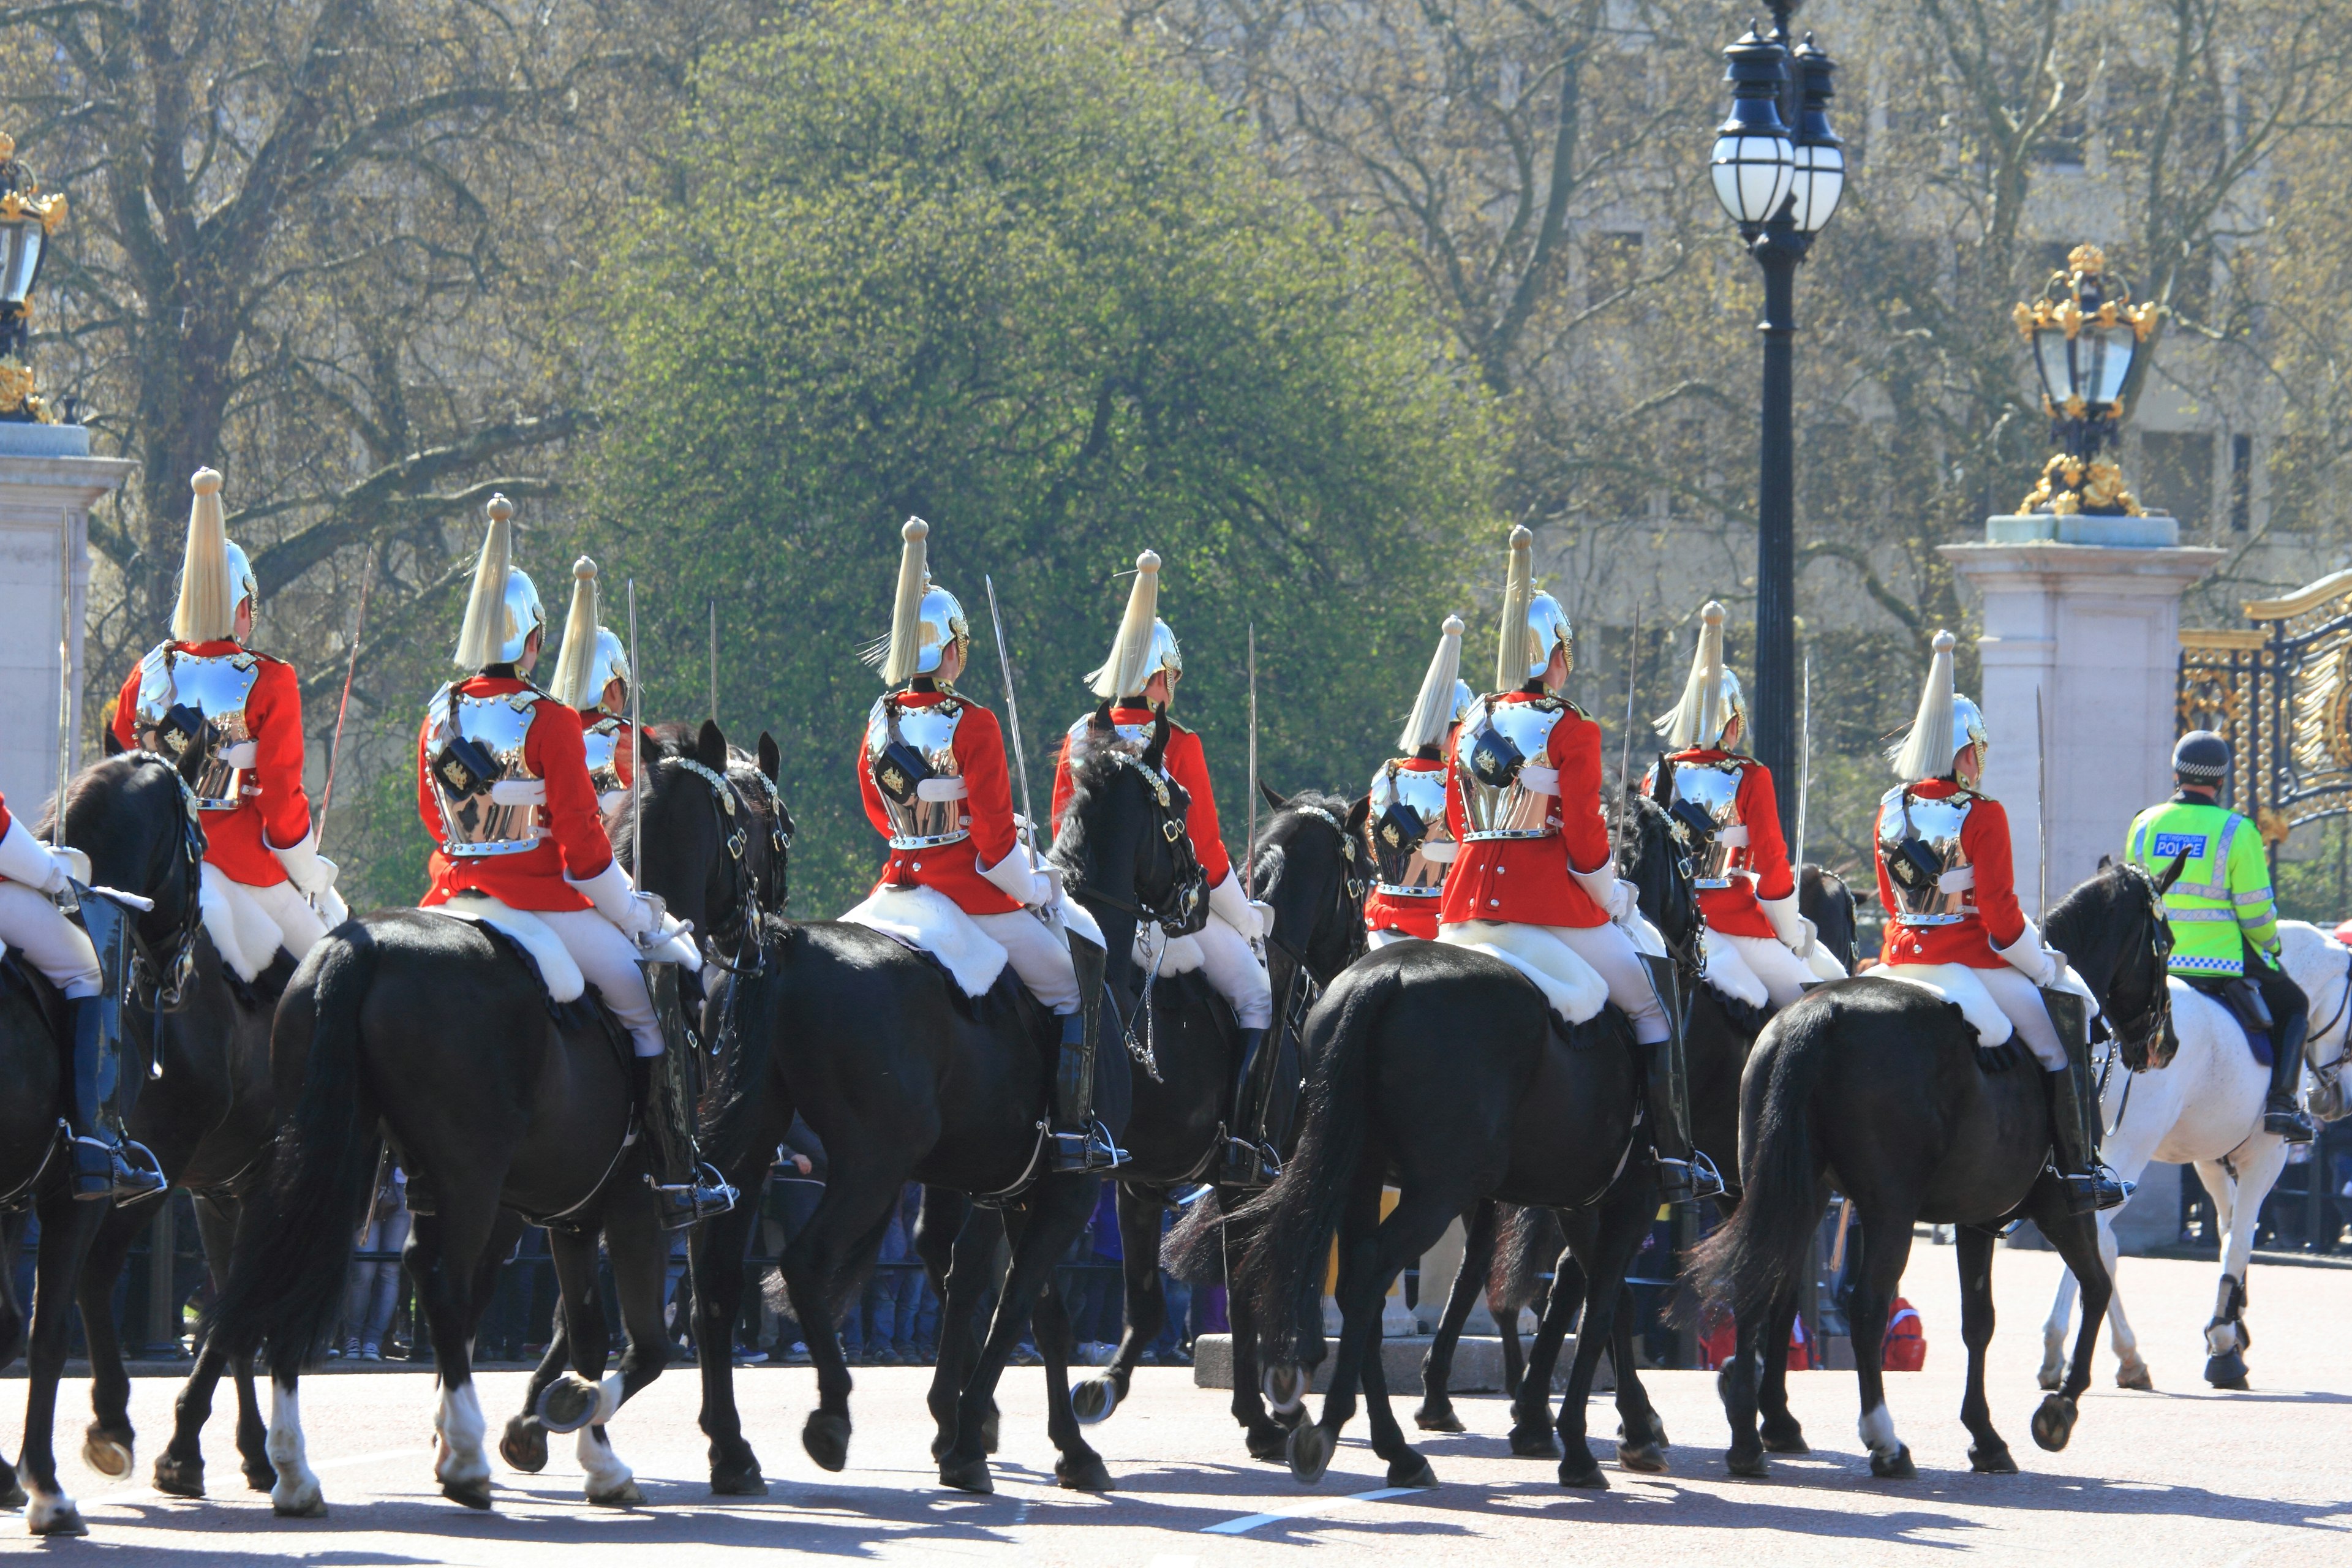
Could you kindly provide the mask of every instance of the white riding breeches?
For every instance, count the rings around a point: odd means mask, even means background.
[[[265,887],[247,886],[245,889],[278,927],[281,944],[299,963],[326,933],[329,926],[310,903],[290,881]]]
[[[1045,922],[1026,908],[1004,912],[970,916],[973,923],[1005,950],[1010,966],[1036,999],[1056,1016],[1067,1016],[1079,1010],[1080,992],[1071,957],[1065,944]]]
[[[1397,943],[1423,940],[1392,929],[1382,929],[1368,933],[1368,950],[1374,951]]]
[[[2038,989],[2027,975],[2007,965],[1974,971],[2004,1015],[2009,1017],[2019,1037],[2046,1071],[2060,1071],[2067,1067],[2067,1056]],[[2096,1014],[2096,1003],[2090,1001],[2087,987],[2069,966],[2062,969],[2058,987],[2086,997],[2086,1016]]]
[[[1194,934],[1203,954],[1202,971],[1213,988],[1233,1005],[1239,1027],[1263,1029],[1272,1026],[1273,1002],[1267,972],[1246,938],[1213,912],[1202,931]]]
[[[1719,940],[1760,984],[1768,994],[1771,1007],[1787,1007],[1801,997],[1804,985],[1819,978],[1808,964],[1779,940],[1726,933],[1710,930],[1708,936],[1710,946]]]
[[[67,917],[48,897],[22,883],[0,880],[0,942],[17,952],[69,999],[94,996],[101,990],[101,973],[95,950],[86,931]]]
[[[592,908],[579,910],[531,910],[558,938],[581,969],[583,978],[598,991],[604,1004],[629,1031],[637,1057],[659,1057],[666,1047],[639,962],[639,948],[625,933]]]
[[[1593,927],[1547,926],[1538,928],[1573,951],[1601,977],[1607,987],[1609,998],[1631,1020],[1637,1042],[1647,1044],[1668,1038],[1671,1031],[1665,1012],[1637,948],[1623,928],[1612,921]]]

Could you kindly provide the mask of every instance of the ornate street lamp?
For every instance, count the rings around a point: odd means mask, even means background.
[[[43,196],[32,170],[16,159],[14,139],[0,133],[0,421],[53,423],[54,416],[36,393],[34,374],[28,362],[30,295],[47,248],[47,240],[66,217],[66,202],[62,194]]]
[[[2124,280],[2106,274],[2102,250],[2085,243],[2070,252],[2065,268],[2053,273],[2039,299],[2015,306],[2011,317],[2028,343],[2043,389],[2042,407],[2053,422],[2053,437],[2065,448],[2047,462],[2036,489],[2019,505],[2020,513],[2143,515],[2142,507],[2124,487],[2119,465],[2098,453],[2119,443],[2123,395],[2139,350],[2158,321],[2159,306],[2133,304]]]
[[[1793,413],[1794,276],[1814,237],[1831,221],[1843,193],[1846,172],[1843,144],[1828,123],[1834,63],[1809,35],[1801,47],[1789,47],[1794,0],[1776,0],[1772,32],[1760,37],[1753,27],[1724,51],[1735,96],[1730,117],[1717,132],[1711,163],[1714,189],[1765,275],[1763,379],[1759,493],[1758,644],[1749,738],[1756,755],[1783,780],[1796,777]],[[1779,801],[1784,833],[1793,835],[1798,792],[1790,787]]]

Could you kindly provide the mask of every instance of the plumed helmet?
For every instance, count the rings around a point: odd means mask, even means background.
[[[1532,566],[1533,533],[1523,526],[1514,526],[1508,540],[1508,563],[1498,636],[1496,689],[1513,689],[1545,674],[1555,648],[1564,650],[1572,668],[1573,630],[1564,608],[1549,595],[1534,588]]]
[[[225,542],[227,576],[232,594],[232,614],[236,605],[251,600],[257,615],[258,585],[247,555],[241,546],[232,541]]]
[[[2189,732],[2178,741],[2172,753],[2172,770],[2179,780],[2197,784],[2216,784],[2227,775],[2231,759],[2231,751],[2226,740],[2217,732],[2200,730]]]
[[[606,686],[616,678],[627,687],[632,678],[625,647],[618,636],[602,624],[598,566],[584,554],[575,562],[572,598],[562,643],[549,690],[567,705],[584,710],[600,707]]]
[[[932,584],[928,568],[928,537],[931,526],[920,517],[910,517],[901,528],[902,551],[890,632],[864,651],[866,661],[881,668],[887,684],[896,687],[919,676],[935,674],[950,644],[970,645],[970,625],[959,600],[949,591]]]
[[[1677,707],[1654,721],[1654,728],[1675,750],[1719,747],[1733,721],[1747,719],[1743,692],[1737,675],[1723,666],[1723,627],[1727,611],[1719,602],[1710,601],[1702,607],[1700,634],[1690,673]]]
[[[1980,766],[1990,743],[1989,731],[1978,704],[1954,691],[1953,652],[1957,640],[1949,631],[1939,630],[1933,638],[1931,665],[1913,725],[1903,739],[1887,752],[1897,776],[1908,784],[1951,775],[1958,755],[1973,745]]]
[[[600,626],[589,669],[590,689],[599,701],[608,684],[616,679],[622,682],[625,689],[633,685],[633,674],[622,639],[610,628]]]
[[[1441,637],[1398,742],[1399,750],[1412,752],[1440,743],[1463,703],[1464,684],[1458,678],[1462,639],[1465,627],[1461,618],[1449,615],[1442,624]]]
[[[543,630],[547,619],[536,588],[528,575],[511,565],[513,504],[500,493],[488,502],[488,529],[478,564],[454,660],[461,668],[478,669],[489,664],[519,662],[532,634]]]
[[[173,621],[173,637],[179,642],[207,642],[233,637],[236,607],[242,603],[252,600],[257,613],[258,587],[246,552],[225,536],[222,474],[205,467],[191,478],[192,504],[182,573]]]
[[[1476,695],[1466,680],[1457,679],[1454,683],[1451,716],[1451,721],[1457,724],[1462,721],[1476,700]]]
[[[1181,678],[1183,668],[1181,647],[1172,631],[1156,615],[1158,581],[1162,558],[1148,549],[1136,557],[1136,574],[1114,643],[1107,658],[1087,678],[1096,696],[1111,700],[1141,693],[1154,675],[1166,671],[1171,684]]]

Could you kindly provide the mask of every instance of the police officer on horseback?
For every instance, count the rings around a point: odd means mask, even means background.
[[[554,694],[579,711],[582,719],[585,758],[601,809],[609,818],[625,804],[634,784],[637,736],[627,717],[632,675],[625,649],[617,635],[600,622],[597,565],[584,554],[575,562],[573,599],[552,682]]]
[[[1458,675],[1464,622],[1450,615],[1443,624],[1441,639],[1397,743],[1401,755],[1384,763],[1372,778],[1365,827],[1377,873],[1364,906],[1370,945],[1376,949],[1399,941],[1436,938],[1444,879],[1459,850],[1445,818],[1446,744],[1474,697]]]
[[[1259,1065],[1273,1020],[1273,995],[1262,952],[1272,911],[1246,897],[1221,837],[1218,812],[1201,740],[1195,731],[1171,720],[1161,771],[1188,795],[1185,832],[1208,884],[1209,920],[1194,935],[1203,955],[1202,973],[1233,1007],[1240,1034],[1225,1176],[1232,1181],[1255,1184],[1279,1169],[1279,1161],[1265,1137],[1265,1089]],[[1101,707],[1071,726],[1057,757],[1052,815],[1057,830],[1072,792],[1071,747],[1092,743],[1107,729],[1111,745],[1140,758],[1150,743],[1157,714],[1168,707],[1183,672],[1183,657],[1171,629],[1156,616],[1160,555],[1148,550],[1138,556],[1135,580],[1110,653],[1088,679]]]
[[[2308,999],[2280,964],[2281,943],[2269,867],[2261,835],[2247,818],[2219,805],[2217,796],[2231,765],[2231,749],[2221,734],[2200,730],[2180,737],[2172,754],[2177,790],[2170,800],[2140,813],[2127,833],[2127,858],[2158,877],[2183,855],[2188,861],[2163,898],[2173,941],[2169,972],[2268,1027],[2272,1047],[2271,1080],[2264,1105],[2264,1130],[2294,1143],[2312,1140],[2313,1128],[2296,1103],[2308,1019]]]
[[[1455,730],[1447,784],[1447,816],[1461,850],[1441,900],[1441,938],[1475,939],[1475,926],[1513,928],[1496,932],[1520,958],[1570,983],[1595,972],[1630,1023],[1643,1057],[1648,1122],[1664,1199],[1677,1204],[1722,1193],[1720,1176],[1692,1143],[1682,1058],[1680,1009],[1666,999],[1626,927],[1635,916],[1634,889],[1617,877],[1612,837],[1601,807],[1601,733],[1597,723],[1558,692],[1572,668],[1573,632],[1566,613],[1554,597],[1533,587],[1531,532],[1513,528],[1497,656],[1496,689],[1475,700]]]
[[[190,776],[205,837],[204,870],[207,902],[257,912],[268,921],[275,942],[298,961],[348,913],[334,888],[338,868],[318,853],[318,836],[303,783],[305,745],[297,673],[291,664],[250,649],[259,590],[246,552],[226,538],[219,472],[201,468],[191,479],[194,498],[171,638],[147,652],[120,689],[111,727],[119,745],[160,752]],[[242,955],[255,971],[267,966],[270,953],[246,950]]]
[[[2006,1064],[2010,1038],[2021,1039],[2045,1071],[2049,1093],[2054,1168],[2076,1215],[2120,1205],[2130,1193],[2099,1158],[2100,1112],[2092,1074],[2087,1021],[2096,1005],[2085,984],[2018,905],[2006,809],[1980,789],[1990,737],[1979,706],[1953,690],[1953,636],[1937,632],[1930,670],[1912,728],[1888,754],[1901,782],[1882,797],[1873,836],[1882,907],[1888,910],[1877,976],[1924,984],[1960,1008],[1994,1059]]]
[[[478,562],[454,661],[471,673],[439,689],[429,703],[418,742],[418,810],[436,847],[427,909],[467,894],[530,913],[554,933],[632,1040],[632,1098],[659,1167],[649,1175],[667,1226],[673,1228],[730,1208],[735,1192],[705,1173],[694,1152],[695,1110],[682,1057],[688,1046],[663,1028],[642,963],[654,949],[688,950],[683,927],[654,900],[637,892],[611,849],[589,773],[579,713],[525,678],[541,650],[547,622],[530,576],[510,565],[512,504],[499,495],[488,502],[489,528]]]
[[[1003,948],[1017,977],[1056,1020],[1059,1040],[1047,1134],[1047,1168],[1060,1173],[1109,1170],[1124,1159],[1095,1115],[1095,1083],[1106,953],[1062,921],[1060,869],[1032,851],[1013,811],[1007,749],[1000,721],[990,710],[953,689],[972,647],[968,620],[957,597],[929,581],[926,521],[912,517],[902,526],[902,554],[890,633],[870,651],[888,687],[870,709],[858,750],[859,786],[866,815],[891,851],[879,885],[929,888],[944,895]]]

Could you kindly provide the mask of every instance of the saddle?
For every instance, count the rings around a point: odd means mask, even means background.
[[[2184,977],[2189,987],[2220,1004],[2241,1030],[2256,1062],[2267,1069],[2273,1063],[2274,1052],[2273,1032],[2275,1024],[2254,980],[2243,975]]]

